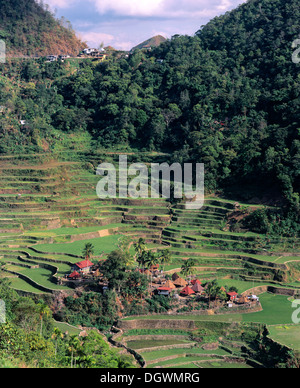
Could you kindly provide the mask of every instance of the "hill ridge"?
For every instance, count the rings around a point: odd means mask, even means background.
[[[72,55],[76,54],[87,45],[77,37],[70,23],[65,18],[57,19],[51,12],[48,5],[44,5],[33,0],[0,0],[0,39],[5,40],[7,51],[7,57],[32,56],[39,56],[55,54],[55,55],[66,54]]]

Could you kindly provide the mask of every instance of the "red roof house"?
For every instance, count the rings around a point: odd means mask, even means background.
[[[192,285],[199,284],[201,285],[203,283],[198,279],[193,279],[191,282]]]
[[[172,290],[171,288],[167,287],[160,287],[156,290],[158,291],[158,295],[162,295],[169,296],[169,295]]]
[[[238,293],[234,292],[229,292],[228,291],[227,296],[229,296],[230,300],[232,300],[232,301],[236,299],[238,295]]]
[[[91,268],[95,265],[89,260],[87,259],[85,260],[84,260],[75,264],[75,270],[79,272],[90,272]]]
[[[188,296],[196,293],[188,286],[187,286],[179,293],[184,296]]]
[[[81,279],[81,275],[76,271],[75,271],[69,275],[68,278],[75,280],[79,279],[80,277]]]

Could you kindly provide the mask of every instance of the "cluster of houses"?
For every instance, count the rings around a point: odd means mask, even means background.
[[[90,57],[98,59],[103,61],[106,59],[107,55],[106,53],[105,55],[105,49],[101,48],[100,49],[90,48],[85,48],[79,55],[79,57]]]
[[[172,280],[167,280],[162,284],[158,287],[154,289],[154,293],[161,295],[170,296],[173,290],[177,289],[179,295],[183,297],[187,297],[192,295],[199,294],[201,295],[205,290],[202,286],[202,283],[197,279],[193,279],[190,284],[176,273],[172,275]]]
[[[102,48],[98,49],[92,48],[86,48],[77,56],[80,57],[89,57],[98,59],[103,61],[106,59],[107,55],[106,53],[105,55],[105,50]],[[70,58],[70,56],[68,55],[48,55],[45,59],[49,62],[64,61],[68,58]]]
[[[68,55],[48,55],[46,58],[48,62],[55,62],[59,60],[63,61],[68,58],[70,58],[70,56]]]
[[[162,274],[162,273],[159,269],[159,265],[155,265],[150,268],[143,270],[138,270],[148,276],[154,277],[151,282],[152,286],[152,290],[151,291],[153,295],[162,295],[168,297],[173,295],[179,299],[190,299],[196,296],[203,296],[207,297],[207,288],[202,286],[202,282],[196,278],[187,281],[176,273],[173,274],[170,279],[166,279]],[[95,266],[88,258],[74,264],[69,275],[66,276],[66,280],[80,283],[85,280],[100,276],[99,270],[95,270]],[[221,286],[221,290],[225,292],[227,296],[227,306],[230,308],[240,305],[249,306],[259,303],[259,298],[255,295],[248,295],[250,296],[240,295],[236,291],[227,292],[225,288]],[[103,284],[104,288],[102,290],[107,289],[107,284]]]
[[[195,278],[189,281],[187,281],[176,273],[175,272],[169,280],[163,279],[157,280],[157,283],[153,285],[152,293],[158,295],[171,296],[172,293],[178,297],[176,298],[186,299],[190,299],[196,296],[207,296],[207,292],[206,287],[202,287],[202,283],[199,279]],[[225,288],[221,286],[221,290],[225,292],[227,296],[227,300],[226,303],[229,308],[240,305],[246,306],[250,306],[254,304],[259,303],[259,298],[255,295],[251,295],[247,296],[243,295],[239,295],[236,291],[227,292]],[[154,271],[158,271],[157,267]]]
[[[78,262],[74,264],[71,270],[71,272],[67,277],[68,280],[71,280],[76,281],[81,280],[85,277],[94,273],[93,270],[94,265],[90,260],[86,259],[85,260]]]

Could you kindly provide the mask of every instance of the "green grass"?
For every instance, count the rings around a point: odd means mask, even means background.
[[[296,350],[296,351],[300,351],[300,325],[283,325],[277,326],[268,326],[268,329],[270,333],[270,338],[280,343]]]
[[[206,369],[252,369],[252,367],[244,363],[230,363],[222,361],[211,361],[213,362],[209,362],[199,363],[200,367]]]
[[[161,367],[175,366],[180,368],[185,367],[191,363],[194,362],[204,361],[207,360],[211,360],[212,356],[206,355],[207,356],[197,357],[198,356],[192,357],[185,357],[185,356],[163,361],[148,365],[148,368]],[[179,364],[185,364],[183,365],[177,365]],[[196,364],[191,364],[194,365]]]
[[[95,251],[95,255],[99,255],[103,252],[105,253],[109,253],[114,250],[118,248],[118,241],[121,235],[113,235],[104,237],[86,240],[78,241],[71,243],[47,244],[39,244],[35,246],[36,249],[42,252],[57,253],[68,254],[81,255],[85,244],[90,243],[94,244]]]
[[[11,282],[11,287],[16,290],[23,291],[35,294],[45,294],[45,292],[39,290],[33,286],[32,286],[24,280],[20,278],[16,277],[9,277],[9,281]]]
[[[25,235],[40,237],[44,237],[66,235],[76,235],[83,234],[100,231],[102,230],[111,229],[119,227],[123,227],[125,225],[118,223],[114,223],[106,226],[102,226],[98,225],[99,226],[83,227],[74,228],[64,227],[48,231],[44,231],[32,233],[28,232],[29,233],[25,233]]]
[[[132,349],[142,349],[156,347],[162,346],[177,345],[192,343],[192,341],[186,340],[167,339],[163,339],[163,337],[162,336],[162,340],[132,340],[127,342],[128,347]]]
[[[292,324],[292,317],[293,310],[291,305],[291,301],[289,301],[287,296],[271,294],[272,293],[265,293],[259,296],[263,309],[261,312],[247,313],[238,313],[219,315],[214,315],[210,316],[206,315],[159,315],[151,316],[131,317],[124,320],[144,319],[169,320],[169,319],[180,320],[191,320],[197,322],[205,321],[236,322],[247,322],[264,323],[268,325],[281,324]]]
[[[62,322],[55,321],[55,322],[54,326],[58,328],[63,334],[68,333],[70,335],[78,335],[81,331],[81,330],[77,328],[66,323]]]
[[[26,276],[31,279],[38,284],[43,286],[52,290],[56,290],[67,289],[69,288],[61,285],[58,285],[51,281],[50,279],[52,275],[51,271],[45,268],[39,268],[27,269],[21,268],[18,272]]]
[[[165,357],[177,355],[179,356],[192,355],[197,354],[203,356],[212,355],[227,356],[230,354],[225,350],[221,349],[211,350],[205,350],[201,348],[198,348],[194,347],[192,348],[181,348],[183,349],[178,348],[162,350],[156,350],[149,352],[140,352],[145,360],[146,361],[153,361],[158,360]],[[198,360],[201,360],[200,356]]]

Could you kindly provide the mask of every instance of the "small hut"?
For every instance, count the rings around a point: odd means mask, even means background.
[[[157,288],[158,295],[160,295],[169,296],[171,291],[171,288],[167,287],[161,287]]]
[[[229,297],[230,301],[233,301],[237,299],[238,295],[238,293],[234,292],[228,292],[227,295]]]
[[[174,285],[179,288],[182,287],[184,287],[188,285],[188,284],[184,279],[179,277],[180,278],[178,278],[174,281],[173,282]]]
[[[76,271],[73,272],[67,277],[72,280],[77,280],[81,278],[81,275]]]
[[[172,276],[172,281],[174,281],[178,279],[179,277],[180,276],[176,273],[175,272]]]
[[[174,282],[172,282],[170,280],[166,281],[163,285],[163,287],[166,287],[171,289],[175,289],[177,287],[172,283]]]
[[[249,303],[249,299],[245,296],[243,296],[241,297],[237,299],[236,298],[236,303],[239,304],[245,304]]]
[[[197,284],[201,285],[203,283],[198,279],[193,279],[191,282],[191,283],[194,287],[195,284]]]
[[[199,293],[201,294],[204,290],[204,289],[201,285],[200,283],[195,283],[192,288],[192,289],[195,293]]]
[[[182,291],[181,289],[180,295],[185,296],[189,296],[193,294],[195,294],[195,292],[188,286],[186,286]]]

